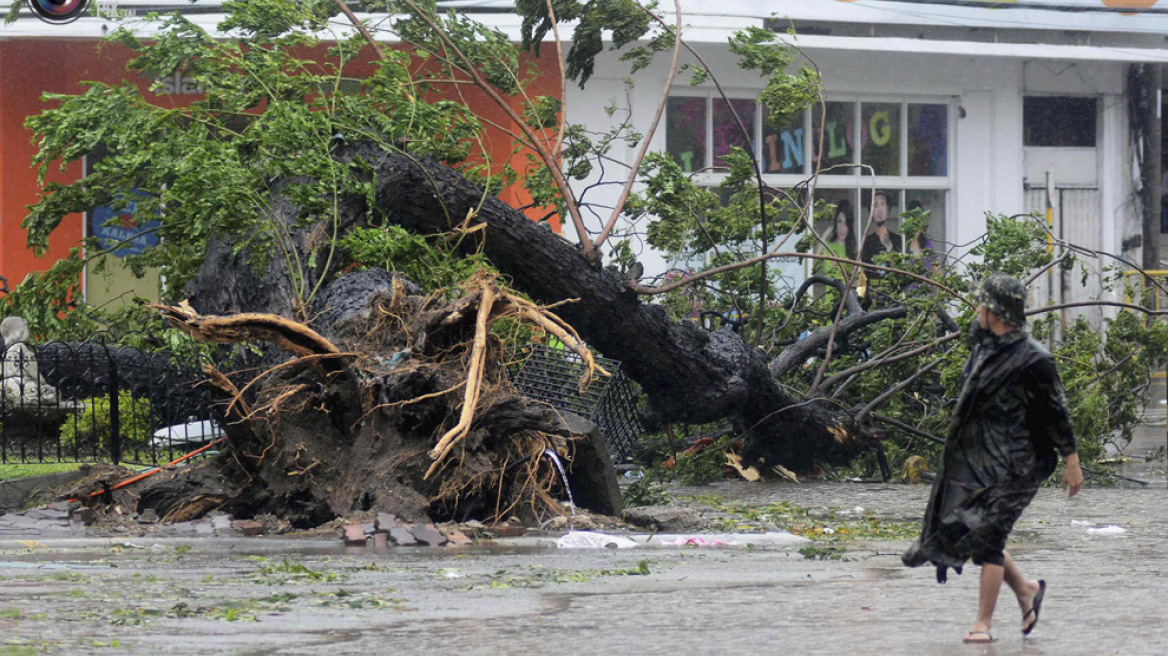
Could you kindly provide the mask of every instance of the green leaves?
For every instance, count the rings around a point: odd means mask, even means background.
[[[595,70],[595,58],[605,50],[605,37],[611,40],[610,50],[617,50],[644,37],[652,28],[654,20],[648,12],[651,7],[643,7],[634,0],[594,0],[584,3],[573,0],[556,0],[553,4],[556,20],[561,23],[576,22],[570,48],[565,57],[567,78],[578,82],[582,89]],[[551,21],[545,0],[517,0],[516,9],[523,18],[521,29],[523,47],[539,53],[539,44],[551,30]],[[634,72],[648,64],[652,54],[672,46],[672,37],[658,35],[650,40],[650,46],[633,49],[621,57],[634,61]]]
[[[559,122],[559,114],[563,108],[563,104],[560,99],[552,96],[536,96],[525,106],[523,115],[526,123],[531,127],[536,129],[551,128],[557,127]]]
[[[339,244],[351,265],[384,269],[397,272],[422,287],[426,293],[439,292],[451,299],[462,292],[460,285],[482,269],[489,266],[481,255],[464,256],[458,252],[456,242],[444,235],[425,237],[413,234],[398,226],[389,226],[382,228],[356,228],[342,238]]]
[[[768,81],[760,95],[766,107],[768,118],[772,125],[786,125],[794,117],[818,99],[822,84],[818,71],[804,63],[793,73],[787,72],[796,54],[793,48],[785,42],[773,31],[758,27],[751,27],[735,34],[730,40],[730,51],[739,57],[740,67],[746,70],[755,70]]]

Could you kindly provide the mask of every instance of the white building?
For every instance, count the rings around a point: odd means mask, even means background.
[[[724,0],[682,3],[686,38],[705,58],[741,114],[750,119],[769,185],[787,189],[808,178],[820,129],[818,108],[788,126],[767,126],[758,98],[763,82],[756,73],[739,70],[726,42],[734,31],[751,25],[798,32],[793,41],[822,71],[826,100],[825,165],[859,162],[873,166],[877,177],[856,168],[833,171],[819,179],[817,196],[832,202],[849,201],[859,226],[867,220],[872,187],[890,192],[893,216],[918,202],[931,213],[934,242],[962,254],[984,234],[986,211],[1010,215],[1045,210],[1050,196],[1054,234],[1081,246],[1127,258],[1150,269],[1168,268],[1161,262],[1143,262],[1144,232],[1139,194],[1145,180],[1154,183],[1151,197],[1159,199],[1159,134],[1142,139],[1139,117],[1153,111],[1159,123],[1159,92],[1153,89],[1149,106],[1133,107],[1132,84],[1158,84],[1158,62],[1168,61],[1168,7],[1131,16],[1114,10],[1121,0],[1025,0],[984,8],[951,1]],[[653,139],[653,150],[667,150],[704,182],[715,186],[722,175],[711,171],[728,146],[741,141],[725,103],[710,82],[692,88],[681,75],[671,92],[662,126]],[[606,53],[585,89],[569,86],[566,101],[569,121],[599,129],[614,122],[603,110],[610,102],[631,108],[634,125],[648,126],[664,89],[669,57],[660,54],[653,67],[637,75],[634,89],[626,90],[627,66]],[[1078,299],[1098,294],[1097,279],[1082,290],[1076,274],[1060,285],[1037,289],[1031,303]],[[668,265],[659,257],[646,256],[650,273]],[[784,273],[801,276],[802,263],[784,263]],[[1148,232],[1157,247],[1161,230],[1157,219]],[[1113,258],[1085,259],[1094,266],[1117,264]],[[630,161],[635,154],[628,150],[613,156]],[[1067,5],[1077,5],[1084,11],[1066,12]]]

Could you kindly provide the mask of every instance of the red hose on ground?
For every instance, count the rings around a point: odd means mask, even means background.
[[[170,467],[176,465],[201,453],[226,440],[226,437],[222,437],[165,465],[150,470],[120,482],[109,488],[109,491],[113,491],[145,479],[161,471],[163,467]],[[98,490],[89,494],[86,498],[91,498],[99,495],[105,492],[105,490]],[[66,500],[71,503],[80,500],[75,498]]]

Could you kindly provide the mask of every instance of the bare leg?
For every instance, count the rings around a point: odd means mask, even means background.
[[[970,633],[987,633],[991,630],[992,618],[1001,586],[1003,582],[1005,569],[1003,566],[984,564],[982,568],[980,579],[978,617]]]
[[[1039,589],[1038,580],[1026,580],[1009,554],[1005,552],[1004,571],[1004,581],[1012,590],[1015,594],[1023,614],[1023,623],[1028,619],[1024,616],[1031,608],[1033,600]]]

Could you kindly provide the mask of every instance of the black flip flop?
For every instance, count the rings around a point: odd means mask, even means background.
[[[1040,609],[1043,601],[1046,585],[1044,580],[1039,580],[1039,590],[1036,594],[1033,600],[1031,609],[1024,615],[1024,620],[1029,617],[1032,612],[1034,616],[1034,622],[1021,631],[1023,635],[1029,635],[1038,622]]]

